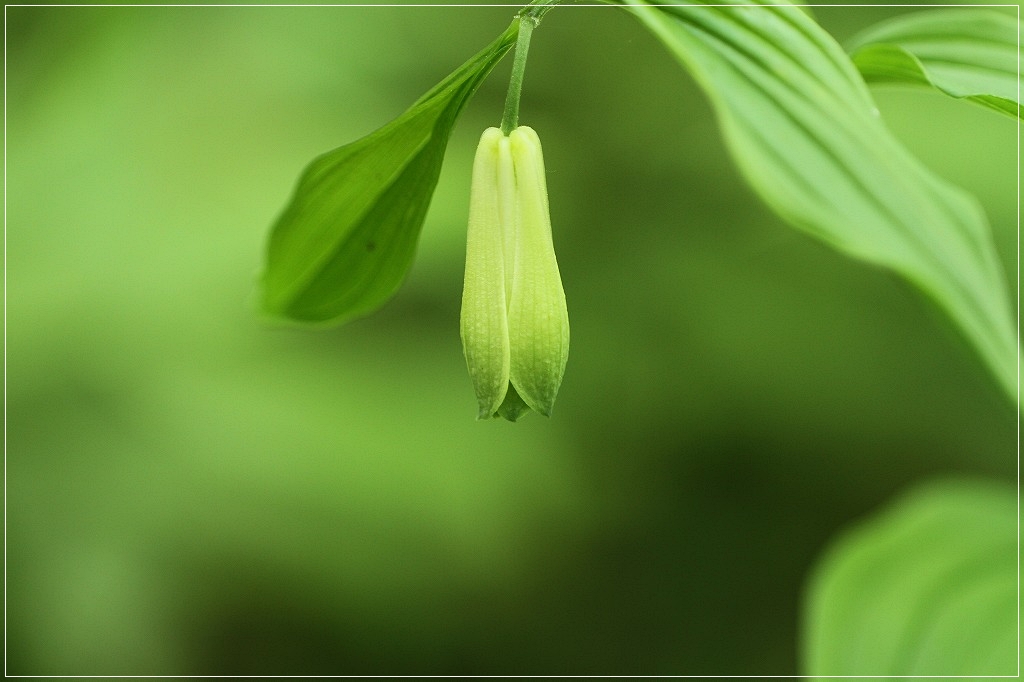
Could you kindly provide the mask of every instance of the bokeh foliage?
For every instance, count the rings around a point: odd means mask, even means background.
[[[784,226],[756,200],[728,159],[707,102],[659,44],[619,8],[571,6],[554,10],[534,36],[520,119],[543,135],[556,245],[573,322],[574,347],[554,419],[478,424],[457,334],[470,162],[480,131],[500,119],[507,63],[486,81],[456,127],[411,276],[382,313],[332,332],[269,328],[255,314],[254,288],[268,228],[309,158],[378,128],[508,25],[511,8],[8,8],[8,311],[8,672],[44,674],[277,673],[791,673],[796,671],[798,610],[805,577],[830,537],[914,481],[942,472],[1011,480],[1015,470],[1015,411],[943,316],[893,276],[846,259]],[[978,196],[990,217],[1006,272],[1016,270],[1015,122],[923,91],[873,90],[886,123],[934,171]],[[823,25],[842,40],[898,8],[816,8]]]
[[[1018,663],[1018,525],[1016,492],[1011,485],[953,480],[918,486],[866,522],[846,533],[834,542],[809,581],[802,645],[805,673],[824,679],[837,675],[914,676],[1014,676]]]

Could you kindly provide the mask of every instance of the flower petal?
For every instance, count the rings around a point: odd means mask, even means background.
[[[498,128],[488,128],[482,135],[474,161],[470,202],[465,275],[460,327],[466,361],[479,404],[478,418],[485,419],[494,415],[503,401],[509,386],[510,358],[506,297],[505,252],[505,232],[501,220],[503,204],[509,204],[508,200],[502,201],[500,175],[510,176],[511,159],[507,150],[507,140]],[[502,156],[509,167],[502,172]],[[503,144],[507,151],[501,153]]]
[[[538,136],[533,129],[521,125],[509,135],[515,172],[516,210],[516,247],[508,316],[508,326],[510,337],[510,380],[528,406],[549,417],[563,376],[568,354],[569,330],[566,302],[553,247],[542,150]]]

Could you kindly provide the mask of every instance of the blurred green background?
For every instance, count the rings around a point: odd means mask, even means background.
[[[727,157],[708,103],[667,52],[626,13],[615,8],[571,6],[552,11],[533,39],[520,120],[538,130],[545,146],[555,239],[572,321],[572,350],[555,415],[512,423],[475,421],[475,399],[462,357],[458,327],[470,164],[480,131],[499,122],[510,60],[486,82],[456,128],[413,271],[396,297],[378,314],[336,330],[306,330],[269,325],[256,314],[254,290],[267,231],[309,159],[383,125],[507,26],[510,7],[8,7],[7,21],[7,671],[12,674],[633,674],[790,674],[796,672],[798,615],[804,578],[830,537],[913,482],[946,473],[1015,480],[1015,411],[942,315],[900,279],[844,258],[784,225],[756,200]],[[977,194],[988,211],[1010,281],[1016,281],[1016,122],[921,91],[875,90],[882,115],[905,143],[939,174]],[[838,38],[906,8],[822,8],[815,15]]]

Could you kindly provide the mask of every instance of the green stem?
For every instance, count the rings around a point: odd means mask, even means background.
[[[510,83],[501,124],[501,131],[507,137],[518,125],[519,106],[527,56],[532,32],[538,20],[531,16],[523,16],[519,18],[520,23]]]
[[[501,124],[502,133],[507,137],[518,125],[518,118],[520,101],[526,61],[532,32],[546,13],[564,0],[533,0],[530,4],[522,8],[517,14],[519,23],[517,41],[510,83]]]

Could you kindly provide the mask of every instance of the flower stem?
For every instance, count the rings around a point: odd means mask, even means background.
[[[501,131],[507,137],[518,125],[519,106],[527,56],[532,32],[539,20],[531,16],[525,15],[520,17],[520,23],[510,83],[501,124]]]

